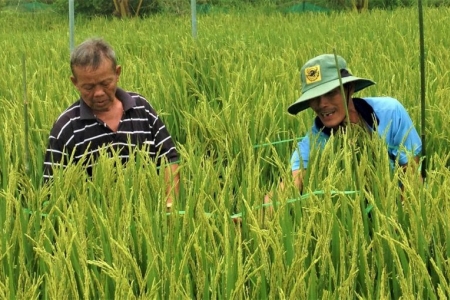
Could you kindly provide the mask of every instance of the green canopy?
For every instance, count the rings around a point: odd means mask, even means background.
[[[34,1],[36,2],[20,3],[6,6],[5,9],[8,10],[14,10],[22,12],[39,12],[48,10],[52,10],[52,5]]]
[[[287,13],[292,13],[313,12],[327,12],[331,11],[327,8],[316,5],[306,2],[302,2],[300,3],[288,6],[279,7],[278,9],[280,12]]]

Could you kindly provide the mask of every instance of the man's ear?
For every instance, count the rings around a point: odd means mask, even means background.
[[[116,71],[116,76],[120,77],[121,71],[121,66],[119,65],[116,66],[116,70],[115,73]]]
[[[73,76],[70,76],[71,81],[75,87],[76,85],[77,87],[77,81],[76,77],[72,75]]]

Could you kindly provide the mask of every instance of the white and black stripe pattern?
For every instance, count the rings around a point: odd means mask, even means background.
[[[66,167],[69,162],[69,158],[73,156],[73,163],[77,163],[81,158],[88,158],[86,162],[95,161],[101,149],[118,153],[124,163],[128,160],[130,152],[136,148],[146,149],[159,165],[163,157],[169,162],[176,162],[179,158],[175,145],[168,131],[156,112],[147,100],[139,94],[124,91],[118,88],[116,95],[123,103],[124,113],[118,129],[115,133],[95,117],[89,107],[80,99],[73,104],[58,117],[50,133],[44,164],[44,180],[51,179],[54,167]]]

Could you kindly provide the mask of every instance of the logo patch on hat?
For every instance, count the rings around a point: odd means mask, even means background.
[[[306,83],[309,84],[314,83],[321,80],[320,64],[315,66],[306,68],[305,71]]]

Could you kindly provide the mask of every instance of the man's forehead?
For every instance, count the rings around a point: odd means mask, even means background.
[[[82,77],[86,79],[90,77],[99,79],[105,77],[114,77],[117,73],[117,68],[115,69],[108,65],[97,66],[99,67],[91,66],[75,66],[73,69],[73,75],[78,78]]]
[[[103,69],[103,68],[107,69],[108,68],[114,70],[112,61],[108,60],[105,59],[98,63],[94,64],[91,63],[85,64],[72,65],[73,69],[75,69],[79,71],[89,71],[87,72],[95,71],[99,69]]]

